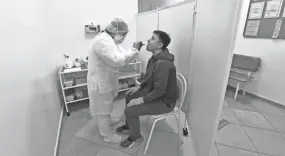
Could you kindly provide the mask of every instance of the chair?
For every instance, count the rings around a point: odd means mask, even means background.
[[[153,122],[149,137],[145,148],[144,155],[146,155],[150,141],[151,140],[154,129],[155,126],[158,121],[165,119],[169,117],[174,116],[176,119],[178,130],[178,139],[180,136],[180,131],[179,127],[180,124],[178,120],[176,115],[180,115],[180,112],[184,102],[187,90],[187,84],[185,79],[183,75],[179,73],[177,73],[177,84],[179,89],[178,91],[178,95],[179,95],[178,99],[176,103],[176,105],[173,111],[169,113],[160,115],[154,115],[150,117],[153,118],[154,118],[154,122]]]
[[[233,57],[232,61],[230,74],[229,79],[234,80],[237,82],[237,85],[234,97],[235,100],[237,98],[238,92],[240,89],[240,85],[241,83],[244,84],[243,95],[245,95],[246,90],[245,88],[247,83],[248,83],[253,80],[254,80],[254,76],[253,78],[252,73],[257,72],[260,67],[261,63],[261,59],[256,57],[234,54]]]

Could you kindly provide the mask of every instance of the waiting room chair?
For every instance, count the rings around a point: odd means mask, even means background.
[[[260,67],[261,63],[261,59],[257,57],[243,55],[235,54],[234,53],[232,61],[230,74],[229,79],[234,80],[237,82],[236,90],[235,92],[234,99],[236,99],[238,94],[238,92],[240,89],[240,84],[244,84],[243,93],[244,96],[246,91],[246,89],[245,88],[247,84],[248,83],[253,80],[254,80],[254,76],[253,78],[252,73],[254,73],[258,71]]]
[[[144,155],[146,155],[149,146],[150,140],[151,140],[154,129],[155,126],[158,121],[165,119],[169,117],[174,116],[176,120],[178,129],[178,139],[180,136],[180,128],[179,130],[180,121],[178,121],[177,116],[178,115],[180,115],[181,109],[184,103],[185,98],[187,91],[187,85],[186,80],[182,74],[178,73],[177,72],[177,76],[178,94],[178,99],[176,103],[176,105],[173,111],[169,113],[160,115],[154,115],[150,117],[154,119],[154,120],[147,143],[145,148]]]

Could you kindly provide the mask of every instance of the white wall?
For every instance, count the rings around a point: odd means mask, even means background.
[[[190,126],[192,139],[198,156],[208,156],[214,140],[220,118],[220,113],[221,113],[228,79],[233,52],[235,28],[237,23],[239,6],[239,0],[199,0],[198,3],[197,18],[195,26],[195,34],[191,51],[190,72],[189,80],[193,87],[189,87],[190,101],[190,107],[187,116],[188,122]]]
[[[182,73],[188,80],[189,70],[189,66],[184,64],[190,61],[190,54],[191,48],[190,44],[192,40],[193,36],[192,24],[193,20],[193,15],[192,15],[194,8],[194,2],[190,2],[188,3],[182,4],[165,9],[159,11],[159,21],[158,20],[156,12],[150,12],[143,14],[139,14],[137,17],[137,29],[136,27],[137,32],[136,36],[138,40],[146,41],[150,39],[153,33],[153,31],[157,29],[157,23],[159,22],[159,30],[164,31],[169,34],[171,38],[171,42],[168,47],[170,53],[174,54],[175,58],[174,62],[177,68],[177,72]],[[140,52],[140,59],[143,65],[143,71],[145,71],[146,66],[149,59],[152,55],[152,53],[147,51],[145,45]],[[175,25],[171,24],[170,25],[170,21],[176,23]],[[181,17],[181,14],[186,15]],[[146,26],[145,23],[149,23]]]
[[[171,38],[171,42],[168,47],[170,53],[172,53],[175,57],[175,62],[177,72],[182,73],[185,77],[187,81],[189,77],[189,67],[186,63],[190,62],[191,43],[193,36],[192,23],[193,25],[193,13],[195,2],[189,2],[187,3],[180,3],[159,11],[159,30],[165,31],[169,34]],[[148,13],[139,14],[137,17],[137,34],[136,36],[138,40],[146,41],[151,38],[153,31],[157,29],[157,25],[158,21],[157,14],[156,12],[146,12]],[[139,59],[142,63],[142,68],[144,73],[148,61],[152,54],[146,50],[146,45],[141,50]],[[185,105],[189,104],[188,100],[188,96],[186,96]],[[176,23],[175,25],[169,23],[171,22]],[[186,111],[186,108],[181,111]],[[186,16],[180,16],[184,14]],[[144,23],[148,23],[147,25]]]
[[[186,1],[184,0],[139,0],[139,12],[143,12],[157,9],[157,7],[162,8],[160,7],[168,6],[179,2]]]
[[[46,42],[47,27],[46,26],[46,15],[48,12],[45,7],[45,0],[28,0],[24,1],[18,0],[1,1],[0,16],[1,16],[0,35],[1,46],[0,49],[2,58],[0,69],[1,76],[0,87],[0,121],[1,125],[0,132],[0,155],[7,156],[51,156],[53,153],[61,107],[57,93],[55,68],[59,63],[47,49]]]
[[[91,21],[93,21],[95,25],[100,24],[102,29],[108,25],[115,17],[121,17],[128,23],[130,31],[126,38],[125,43],[123,44],[125,48],[131,48],[132,44],[135,40],[136,33],[135,32],[136,24],[135,19],[135,15],[138,11],[137,4],[137,0],[120,0],[122,1],[106,0],[99,1],[93,0],[87,0],[83,1],[73,0],[50,0],[48,5],[51,11],[49,15],[50,21],[50,27],[51,31],[50,38],[54,41],[51,41],[53,44],[49,50],[56,52],[61,54],[66,53],[74,57],[79,56],[87,56],[90,42],[94,36],[85,36],[84,29],[84,24],[90,24]],[[126,8],[127,4],[129,6],[127,10]]]
[[[249,39],[243,37],[243,31],[244,27],[250,0],[243,0],[241,11],[240,20],[238,26],[237,36],[235,50],[234,48],[234,53],[258,57],[262,59],[261,66],[261,70],[255,74],[256,78],[257,79],[247,86],[247,90],[252,93],[271,100],[279,103],[285,106],[285,98],[284,94],[285,82],[284,76],[285,78],[285,40],[259,39]],[[229,84],[233,84],[232,80]]]
[[[149,39],[150,39],[153,33],[153,31],[157,29],[157,22],[158,22],[156,13],[151,12],[151,13],[142,14],[137,16],[136,19],[136,39],[138,40],[145,41],[145,42]],[[152,53],[146,50],[146,46],[143,46],[141,50],[139,55],[139,59],[142,63],[142,71],[145,72],[146,70],[147,63],[149,59],[152,55]],[[144,24],[147,23],[149,24]]]
[[[193,39],[193,31],[192,27],[193,23],[193,14],[195,2],[190,2],[189,3],[183,4],[182,5],[159,11],[159,29],[166,32],[170,35],[171,39],[171,42],[168,47],[170,53],[171,53],[175,56],[175,60],[174,62],[176,66],[178,72],[182,74],[186,77],[186,80],[188,80],[189,71],[189,67],[186,63],[190,62],[191,49],[191,45],[190,45]],[[169,24],[171,23],[176,23],[174,24]]]
[[[63,63],[63,53],[86,56],[89,47],[90,39],[85,39],[84,34],[84,25],[91,20],[97,23],[106,25],[110,20],[117,16],[121,16],[129,22],[131,31],[125,44],[130,47],[135,39],[135,24],[134,15],[137,11],[137,2],[133,0],[117,1],[112,0],[100,2],[92,0],[85,1],[65,0],[58,1],[54,0],[6,0],[1,1],[0,10],[1,23],[0,28],[0,37],[1,45],[0,50],[2,57],[0,69],[1,76],[0,87],[0,121],[1,125],[0,132],[0,156],[49,156],[53,155],[61,107],[59,100],[56,82],[58,76],[56,68]],[[130,9],[125,9],[127,3]]]

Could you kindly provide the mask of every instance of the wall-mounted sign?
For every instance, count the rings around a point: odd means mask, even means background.
[[[250,0],[248,10],[247,16],[244,28],[243,35],[244,37],[251,38],[277,39],[285,39],[285,19],[284,21],[285,15],[285,0]]]
[[[272,1],[268,1],[267,4],[264,16],[264,18],[274,18],[279,17],[282,6],[283,0],[270,0]]]
[[[278,20],[277,19],[276,23],[272,37],[272,38],[276,38],[274,39],[278,38],[279,34],[282,24],[282,19]]]
[[[252,3],[251,7],[250,8],[249,19],[257,19],[262,17],[263,10],[265,2],[258,2],[256,3]]]
[[[245,33],[246,36],[257,36],[260,24],[260,20],[251,20],[247,22]]]

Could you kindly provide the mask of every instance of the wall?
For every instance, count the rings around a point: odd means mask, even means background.
[[[238,16],[239,6],[239,0],[198,0],[197,15],[195,25],[195,34],[191,51],[190,70],[190,83],[194,87],[189,87],[188,94],[190,94],[190,107],[187,116],[188,121],[191,131],[191,136],[197,152],[197,156],[208,156],[211,148],[212,147],[220,118],[227,84],[233,54],[234,38]]]
[[[175,54],[176,59],[175,63],[177,67],[177,71],[183,73],[188,81],[188,93],[187,97],[191,97],[185,103],[189,108],[187,113],[187,117],[190,128],[191,136],[194,143],[197,156],[206,156],[209,154],[217,128],[224,99],[230,68],[233,52],[233,41],[236,30],[236,25],[238,16],[239,0],[199,0],[195,34],[194,39],[192,37],[193,8],[194,2],[178,6],[168,8],[160,11],[159,25],[159,29],[164,30],[169,33],[173,40],[169,46],[170,52]],[[146,40],[151,36],[152,32],[157,27],[157,20],[156,11],[144,13],[137,16],[137,40]],[[141,51],[140,58],[145,66],[147,61],[151,54],[144,49]],[[145,27],[143,23],[149,23]],[[174,20],[175,25],[171,24]],[[191,40],[194,40],[192,45]]]
[[[279,103],[285,106],[285,100],[284,91],[285,83],[284,79],[285,75],[285,68],[284,64],[285,60],[285,55],[284,51],[285,47],[285,40],[259,39],[248,39],[243,37],[243,31],[249,5],[249,0],[243,0],[241,11],[240,20],[238,26],[237,37],[236,42],[236,46],[234,50],[234,53],[246,55],[251,56],[260,57],[262,61],[261,70],[254,75],[257,79],[247,86],[247,90],[252,93]],[[236,86],[233,82],[229,83]]]
[[[0,28],[1,54],[2,58],[0,69],[1,76],[0,87],[0,121],[1,125],[0,132],[0,155],[7,156],[52,156],[56,138],[61,106],[59,100],[56,83],[57,76],[55,72],[58,62],[60,55],[53,55],[48,51],[46,42],[47,32],[46,22],[48,11],[45,7],[45,0],[28,0],[24,1],[18,0],[8,0],[4,2],[2,1],[0,7],[1,24]]]
[[[168,8],[159,11],[159,29],[168,33],[171,38],[171,42],[168,47],[170,53],[171,53],[176,57],[174,62],[176,66],[177,71],[185,76],[187,81],[189,77],[189,66],[184,63],[190,62],[191,43],[193,36],[193,32],[192,28],[193,22],[193,18],[194,2],[190,2],[186,3],[185,2],[181,3],[177,3]],[[139,14],[137,17],[137,34],[136,36],[138,40],[146,41],[152,37],[153,31],[157,29],[158,18],[156,12],[146,12],[148,13]],[[139,58],[142,63],[143,71],[145,71],[146,66],[149,59],[152,55],[152,53],[147,51],[145,45],[141,50]],[[186,96],[185,105],[190,104],[187,102],[188,96]],[[175,25],[169,24],[170,21],[176,23]],[[182,110],[186,113],[186,108]],[[149,23],[146,25],[143,23]],[[180,16],[183,14],[184,16]]]
[[[0,10],[1,23],[0,28],[0,37],[1,45],[0,50],[2,57],[0,69],[1,74],[0,89],[0,121],[1,125],[0,132],[0,156],[49,156],[53,155],[61,109],[58,93],[57,80],[57,67],[61,65],[63,60],[63,52],[74,56],[81,55],[86,56],[92,36],[84,37],[84,25],[91,20],[97,23],[106,25],[110,20],[117,16],[121,16],[129,22],[131,31],[126,41],[125,46],[130,47],[135,39],[135,25],[134,14],[137,13],[137,2],[132,0],[127,0],[118,2],[112,0],[99,3],[93,0],[81,2],[73,0],[63,0],[59,1],[51,0],[6,0],[1,1]],[[130,9],[124,10],[126,4],[131,5]]]
[[[85,36],[84,29],[84,24],[90,24],[92,20],[95,25],[100,24],[102,29],[108,25],[115,17],[122,17],[128,23],[130,31],[125,40],[123,46],[126,48],[131,48],[132,44],[135,40],[135,30],[136,26],[135,19],[135,15],[138,11],[137,4],[137,0],[121,0],[123,1],[106,0],[102,1],[86,0],[84,2],[76,0],[62,0],[58,1],[54,0],[49,0],[49,7],[51,11],[49,15],[50,25],[49,25],[51,33],[50,36],[52,44],[49,50],[55,53],[59,53],[61,54],[66,53],[74,57],[79,56],[88,56],[89,45],[91,41],[94,36]],[[131,7],[126,9],[126,4]]]
[[[157,29],[157,23],[159,22],[159,29],[168,33],[171,38],[171,42],[168,47],[170,53],[174,54],[175,58],[174,62],[177,68],[177,72],[182,73],[188,80],[189,70],[189,66],[185,65],[185,62],[190,62],[190,54],[191,48],[190,44],[192,40],[192,36],[193,32],[192,27],[193,18],[194,2],[188,2],[190,3],[185,3],[174,6],[173,4],[171,8],[164,9],[159,11],[159,21],[158,20],[156,12],[150,12],[143,14],[137,15],[137,29],[136,27],[137,32],[136,36],[138,40],[146,41],[152,37],[153,31]],[[145,45],[140,52],[140,59],[142,62],[143,67],[143,71],[145,71],[146,66],[149,59],[152,55],[152,53],[147,51]],[[175,25],[169,24],[169,20],[177,24]],[[148,25],[144,25],[144,23],[149,23]],[[186,16],[181,16],[182,13]]]
[[[157,9],[157,7],[161,7],[168,6],[179,2],[186,1],[184,0],[138,0],[138,3],[139,13]]]

